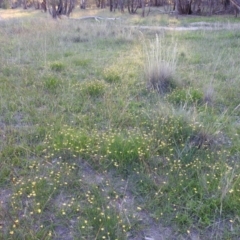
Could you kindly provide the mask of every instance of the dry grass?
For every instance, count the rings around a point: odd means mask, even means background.
[[[23,9],[19,8],[21,9],[10,9],[6,10],[0,9],[0,16],[1,16],[0,20],[5,20],[18,19],[20,20],[24,18],[41,17],[46,17],[38,10],[30,9],[27,11]]]
[[[145,70],[145,76],[149,87],[156,90],[160,93],[165,93],[170,91],[176,85],[174,80],[176,71],[177,59],[177,46],[175,42],[170,43],[166,48],[166,43],[163,43],[164,37],[156,35],[156,38],[149,45],[145,46],[146,57]]]

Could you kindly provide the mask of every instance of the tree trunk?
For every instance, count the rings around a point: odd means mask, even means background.
[[[86,9],[86,0],[81,0],[80,8],[82,9]]]
[[[51,14],[53,18],[57,18],[57,14],[56,7],[55,5],[52,5]]]
[[[192,0],[176,0],[176,14],[192,14],[192,8],[191,10]]]
[[[27,9],[27,0],[24,0],[23,3],[23,9]]]
[[[41,7],[44,12],[47,12],[47,5],[46,0],[43,0],[41,4]]]
[[[120,10],[123,14],[124,10],[124,3],[125,5],[124,0],[118,0]]]
[[[113,10],[113,0],[110,0],[109,2],[110,12],[114,11]]]
[[[64,0],[64,3],[62,5],[62,13],[60,14],[67,15],[67,13],[69,5],[68,1],[70,0]]]
[[[146,16],[145,15],[145,0],[141,0],[142,13],[142,17]]]
[[[69,17],[74,8],[75,4],[75,1],[73,0],[69,0],[68,11],[67,9],[66,15]],[[66,1],[68,0],[64,0]]]

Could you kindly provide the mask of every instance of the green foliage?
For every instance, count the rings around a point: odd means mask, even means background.
[[[134,195],[143,197],[148,199],[155,196],[156,192],[158,191],[158,187],[154,181],[148,176],[144,174],[137,174],[132,176],[133,180],[132,178],[133,186],[132,185],[131,190],[134,194]]]
[[[105,91],[106,87],[105,83],[103,81],[99,80],[89,80],[91,81],[87,81],[83,83],[82,84],[81,89],[84,94],[87,94],[93,97],[97,97],[103,95]]]
[[[58,72],[62,72],[66,68],[64,63],[60,62],[54,62],[50,64],[50,69],[53,71]]]
[[[7,162],[2,162],[0,165],[0,186],[4,186],[4,183],[5,185],[8,181],[9,183],[11,172],[10,167],[5,163]]]
[[[9,77],[10,76],[12,71],[11,70],[9,67],[4,67],[2,70],[2,74],[7,77]]]
[[[69,53],[68,51],[64,53],[64,57],[70,57],[74,55],[74,53],[70,52]]]
[[[104,68],[104,72],[103,74],[105,81],[107,81],[109,83],[117,83],[121,81],[121,76],[120,78],[119,69],[118,71],[117,67],[109,67],[105,69]]]
[[[2,149],[1,154],[0,156],[5,159],[8,159],[12,161],[15,159],[23,157],[26,157],[27,155],[27,151],[24,146],[16,145],[10,145],[9,143],[9,145]]]
[[[177,217],[173,220],[180,226],[183,227],[187,228],[185,227],[190,227],[192,223],[191,216],[187,215],[189,214],[183,213],[181,213],[175,216]]]
[[[78,232],[77,236],[85,237],[89,237],[89,229],[91,229],[91,237],[97,236],[98,239],[123,239],[125,235],[125,232],[129,230],[128,222],[120,222],[121,217],[117,211],[110,205],[110,207],[106,199],[102,195],[99,189],[97,187],[89,190],[86,196],[86,202],[89,202],[89,205],[84,208],[81,212],[82,218],[78,222]]]
[[[202,103],[203,101],[203,93],[200,91],[196,89],[191,89],[192,88],[188,89],[176,89],[171,92],[167,97],[167,100],[172,103],[180,105],[181,104],[195,104],[197,105]]]
[[[25,139],[26,139],[26,141],[29,146],[34,145],[34,146],[39,143],[42,143],[44,140],[46,136],[46,132],[47,132],[46,128],[42,127],[43,126],[39,126],[37,127],[32,131],[28,131],[27,133],[23,134]]]
[[[20,18],[19,14],[41,14],[36,12],[20,11],[10,13],[17,14],[18,20],[1,21],[0,38],[4,46],[0,51],[0,151],[0,211],[3,239],[105,239],[139,239],[143,236],[154,238],[150,233],[154,232],[165,239],[188,239],[192,230],[200,235],[195,238],[209,239],[210,234],[213,239],[239,239],[240,196],[239,135],[239,59],[237,50],[239,33],[230,29],[222,31],[164,31],[156,38],[152,28],[140,32],[134,28],[126,28],[116,22],[88,22],[76,25],[75,21],[50,21],[43,16]],[[138,20],[145,24],[149,21],[156,25],[162,21],[159,15],[150,19]],[[163,222],[169,226],[169,236],[159,227]],[[181,19],[168,19],[165,15],[162,20],[180,24]],[[213,104],[203,104],[207,97]],[[31,38],[36,35],[42,38]],[[160,96],[157,91],[165,96]]]
[[[53,76],[48,76],[50,77],[45,77],[44,80],[44,85],[45,89],[49,91],[50,92],[51,92],[55,93],[57,89],[57,88],[60,84],[60,80],[57,77]]]
[[[185,229],[189,228],[193,222],[194,219],[197,220],[199,225],[203,227],[209,226],[215,220],[211,217],[214,215],[219,217],[224,212],[235,211],[237,206],[235,200],[231,199],[231,210],[229,209],[230,205],[226,205],[224,193],[226,192],[228,201],[234,196],[240,194],[233,189],[226,187],[226,180],[229,184],[230,179],[225,177],[224,175],[228,166],[224,161],[223,152],[213,153],[204,150],[199,152],[192,162],[186,164],[181,158],[177,161],[173,161],[170,165],[170,172],[168,184],[163,187],[158,195],[155,199],[152,204],[159,207],[163,212],[158,211],[160,216],[166,217],[172,215],[171,219]],[[174,185],[177,181],[179,183],[169,191],[169,187]],[[172,204],[166,208],[167,202]],[[199,159],[205,159],[204,163]],[[237,180],[234,184],[238,184]],[[225,185],[222,184],[224,180]]]
[[[90,59],[74,59],[73,61],[74,65],[82,67],[86,67],[89,66],[89,65],[91,61]]]
[[[95,130],[91,131],[87,131],[82,129],[79,130],[70,128],[65,128],[59,133],[50,137],[49,146],[52,146],[52,151],[49,152],[50,155],[54,153],[54,155],[59,156],[80,156],[86,159],[93,161],[98,165],[104,167],[108,166],[117,168],[121,171],[126,171],[130,170],[134,167],[139,168],[141,167],[142,161],[148,157],[150,149],[148,144],[149,144],[151,140],[137,132],[133,131],[124,132],[120,133],[111,131],[100,133]]]

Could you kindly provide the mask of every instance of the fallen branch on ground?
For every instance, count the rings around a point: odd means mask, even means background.
[[[121,18],[106,18],[98,16],[85,16],[87,17],[75,18],[71,18],[69,19],[78,20],[83,20],[94,19],[99,22],[101,20],[118,20]]]

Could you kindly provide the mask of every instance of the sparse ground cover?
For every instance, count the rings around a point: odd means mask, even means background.
[[[30,12],[21,17],[21,10],[16,18],[8,19],[8,12],[2,12],[5,20],[0,22],[0,104],[0,239],[7,239],[198,239],[239,239],[240,171],[239,167],[240,135],[240,75],[238,50],[240,46],[239,32],[230,29],[211,32],[202,30],[192,32],[158,31],[125,27],[131,23],[144,20],[137,16],[127,19],[125,14],[121,21],[80,21],[65,19],[55,21],[42,13]],[[159,22],[174,22],[183,26],[187,20],[156,16]],[[83,12],[76,12],[74,17],[80,17]],[[98,16],[107,13],[95,12]]]

